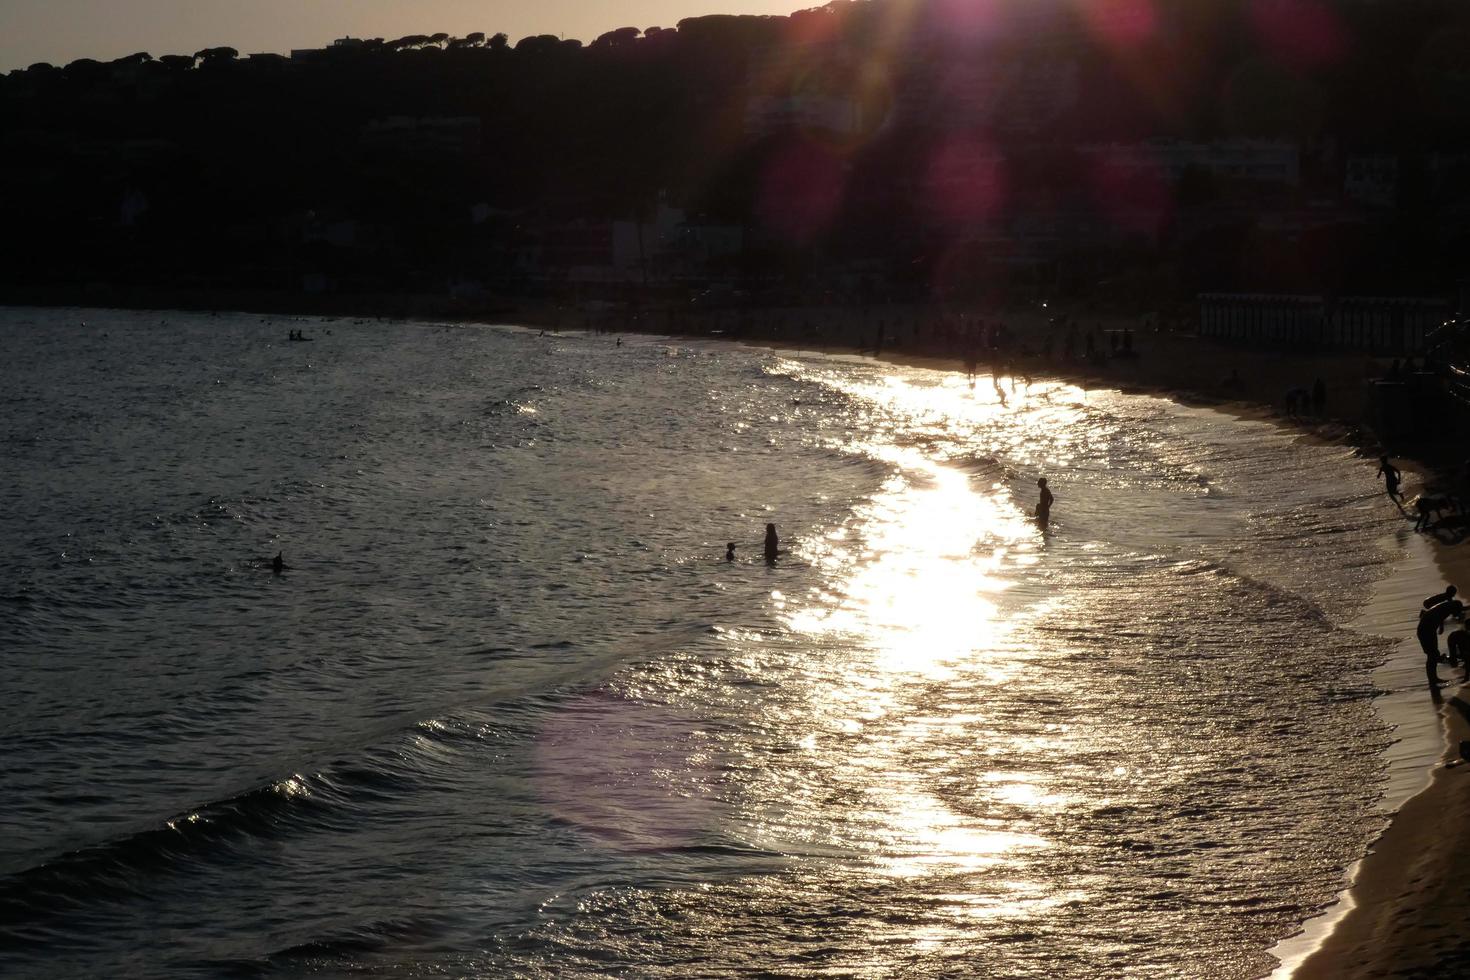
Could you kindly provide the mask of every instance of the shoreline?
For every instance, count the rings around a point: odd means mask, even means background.
[[[1470,939],[1458,940],[1458,921],[1470,911],[1470,892],[1457,883],[1470,879],[1470,853],[1456,849],[1464,830],[1454,821],[1459,814],[1470,814],[1470,766],[1458,763],[1458,740],[1470,738],[1470,697],[1462,693],[1457,670],[1443,666],[1441,676],[1454,679],[1441,698],[1431,698],[1423,681],[1422,657],[1412,632],[1412,615],[1422,599],[1453,581],[1470,591],[1470,555],[1429,535],[1414,534],[1406,523],[1394,533],[1402,553],[1349,626],[1399,641],[1387,661],[1373,672],[1377,710],[1395,737],[1385,754],[1387,774],[1379,807],[1388,824],[1361,859],[1348,869],[1335,901],[1269,950],[1279,961],[1271,980],[1425,975],[1424,969],[1470,961]],[[1311,441],[1351,446],[1368,466],[1377,441],[1367,427],[1331,417],[1287,416],[1272,401],[1246,395],[1283,390],[1279,378],[1312,375],[1331,379],[1331,409],[1363,408],[1352,396],[1354,381],[1360,390],[1378,360],[1362,353],[1325,353],[1303,357],[1227,346],[1188,335],[1148,333],[1139,336],[1140,357],[1099,370],[1086,363],[1024,361],[1011,367],[1011,373],[1167,398],[1185,405],[1211,408],[1237,418],[1270,423]],[[780,351],[852,356],[944,371],[964,370],[961,357],[892,349],[876,355],[855,336],[806,340],[704,332],[670,333],[647,331],[648,335],[733,342]],[[519,310],[504,320],[492,315],[412,317],[420,322],[529,327],[583,334],[579,327],[560,328]],[[1255,381],[1252,389],[1224,396],[1208,382],[1235,363]],[[1407,482],[1427,487],[1443,480],[1444,472],[1424,464],[1405,466]],[[293,313],[234,311],[248,315],[349,318],[353,315],[297,311]],[[113,307],[59,307],[104,310]]]
[[[1372,685],[1383,694],[1375,700],[1375,709],[1392,731],[1393,742],[1384,752],[1386,767],[1384,791],[1377,809],[1388,821],[1363,856],[1348,868],[1336,901],[1304,923],[1300,931],[1281,940],[1270,952],[1279,962],[1270,980],[1305,980],[1310,977],[1357,977],[1342,960],[1342,951],[1352,945],[1357,923],[1349,920],[1364,905],[1364,889],[1378,889],[1378,882],[1393,869],[1375,857],[1382,841],[1391,834],[1418,840],[1425,832],[1416,824],[1406,826],[1405,811],[1413,801],[1430,791],[1453,742],[1447,743],[1442,699],[1457,696],[1458,679],[1445,687],[1446,694],[1430,693],[1423,676],[1423,656],[1412,633],[1412,619],[1423,598],[1442,590],[1444,583],[1470,571],[1470,558],[1457,558],[1435,540],[1403,528],[1390,536],[1401,552],[1388,576],[1376,583],[1371,598],[1347,627],[1396,641],[1386,661],[1372,672]],[[1442,664],[1440,677],[1457,677],[1458,671]]]
[[[1317,980],[1458,975],[1470,961],[1470,936],[1462,935],[1464,918],[1470,914],[1470,890],[1463,885],[1470,873],[1470,853],[1460,846],[1464,835],[1463,816],[1470,812],[1470,766],[1460,759],[1459,742],[1470,738],[1470,677],[1461,680],[1456,669],[1441,664],[1440,677],[1453,678],[1440,693],[1430,694],[1422,678],[1423,656],[1411,634],[1403,638],[1384,670],[1397,677],[1393,693],[1410,712],[1399,732],[1405,736],[1389,753],[1412,741],[1426,742],[1436,749],[1419,779],[1416,791],[1391,812],[1390,822],[1355,867],[1338,903],[1320,917],[1331,923],[1288,969],[1286,961],[1274,976],[1294,980]],[[1419,545],[1431,563],[1425,571],[1438,573],[1435,592],[1446,582],[1470,583],[1470,557],[1436,540],[1419,537]],[[1401,584],[1396,590],[1401,596],[1405,622],[1423,597]],[[1414,589],[1430,580],[1414,576]],[[1302,937],[1312,934],[1309,920]]]

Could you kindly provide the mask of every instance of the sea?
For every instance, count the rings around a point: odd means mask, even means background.
[[[0,973],[7,977],[721,977],[1256,978],[1273,970],[1272,948],[1331,903],[1386,818],[1380,805],[1391,733],[1371,679],[1390,642],[1349,625],[1395,562],[1400,518],[1353,450],[1203,407],[1033,377],[938,371],[849,356],[677,338],[544,332],[512,326],[158,312],[0,308]],[[1057,498],[1045,531],[1031,517],[1043,476]],[[772,564],[761,557],[768,522],[785,552]]]

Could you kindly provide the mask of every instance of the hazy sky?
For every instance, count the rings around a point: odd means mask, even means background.
[[[155,56],[192,53],[203,48],[228,45],[246,53],[285,52],[294,47],[319,47],[341,36],[393,38],[411,34],[505,32],[513,42],[529,34],[557,34],[588,40],[618,26],[671,27],[681,18],[712,13],[784,14],[821,4],[824,0],[493,0],[0,0],[0,72],[42,61],[60,65],[84,56],[104,61],[143,50]]]

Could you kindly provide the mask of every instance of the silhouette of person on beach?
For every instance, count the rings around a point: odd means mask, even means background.
[[[1389,462],[1389,458],[1385,454],[1381,459],[1377,474],[1384,478],[1387,494],[1398,503],[1402,504],[1403,496],[1399,489],[1401,478],[1401,472]]]
[[[1452,666],[1456,666],[1470,675],[1470,631],[1463,626],[1449,633],[1446,642],[1448,653],[1447,661]]]
[[[735,561],[735,542],[727,542],[727,550],[725,556],[725,562],[731,562]]]
[[[767,523],[764,544],[764,560],[770,564],[774,564],[779,554],[779,540],[774,523]]]
[[[1048,486],[1046,478],[1041,478],[1036,482],[1040,492],[1039,500],[1035,508],[1035,518],[1040,528],[1044,530],[1049,526],[1049,512],[1054,501],[1054,497]]]
[[[1457,589],[1455,585],[1449,584],[1444,592],[1432,596],[1425,599],[1423,603],[1423,608],[1428,609],[1440,603],[1454,598],[1457,593]]]
[[[1416,634],[1426,658],[1426,677],[1432,686],[1443,682],[1438,675],[1436,667],[1441,658],[1438,649],[1437,637],[1448,617],[1461,615],[1465,607],[1459,600],[1448,599],[1420,612]]]

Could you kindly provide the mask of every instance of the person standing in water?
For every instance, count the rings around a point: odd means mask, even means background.
[[[1386,455],[1381,457],[1380,466],[1376,474],[1384,477],[1388,496],[1397,502],[1402,503],[1402,495],[1399,489],[1401,474],[1399,470],[1390,463]]]
[[[1038,525],[1043,529],[1047,528],[1049,521],[1049,512],[1054,501],[1054,497],[1047,484],[1046,478],[1040,478],[1037,482],[1040,492],[1039,499],[1035,509],[1035,515]]]
[[[768,563],[775,563],[779,553],[779,540],[774,523],[767,523],[764,544],[764,560]]]
[[[272,559],[271,566],[274,574],[279,575],[283,572],[285,565],[282,552],[278,552],[278,554]]]
[[[725,562],[731,562],[735,561],[735,542],[727,542],[727,550],[725,556]]]
[[[1426,658],[1425,670],[1428,681],[1432,686],[1441,683],[1436,667],[1440,659],[1437,636],[1448,617],[1461,615],[1465,607],[1459,600],[1448,599],[1420,612],[1416,634]]]

